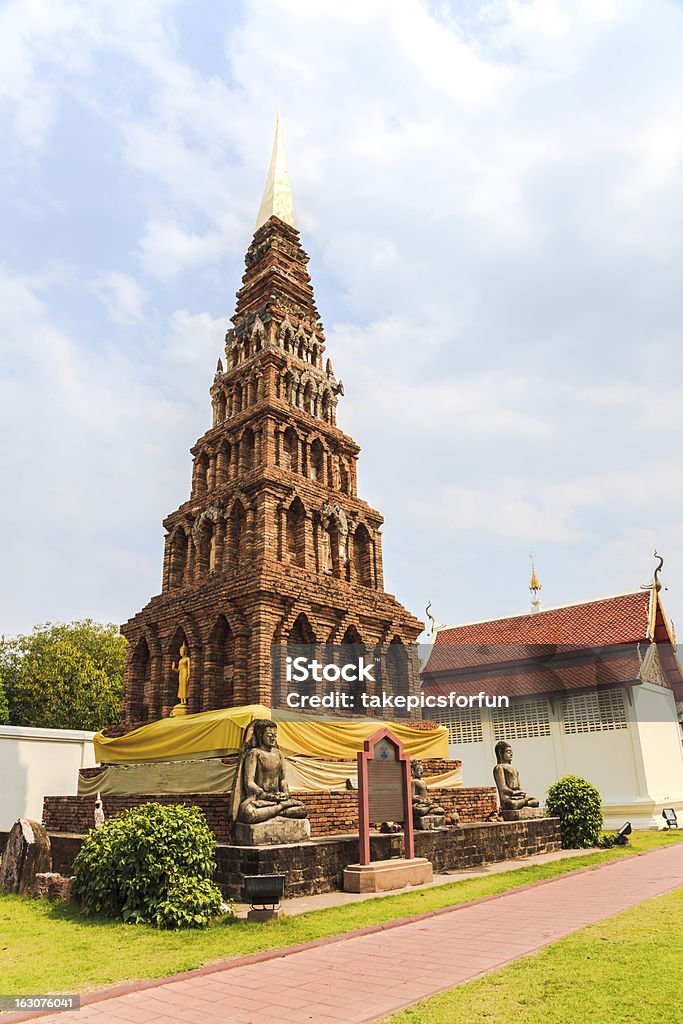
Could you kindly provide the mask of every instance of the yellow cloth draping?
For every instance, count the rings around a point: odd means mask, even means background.
[[[236,769],[236,757],[230,764],[224,764],[218,759],[147,763],[125,765],[121,764],[106,766],[95,776],[78,776],[78,796],[96,796],[98,790],[103,797],[132,795],[218,793],[230,792]]]
[[[217,759],[200,759],[191,761],[157,762],[105,766],[95,775],[79,776],[78,795],[94,798],[99,791],[103,797],[112,796],[166,794],[230,793],[236,769],[236,757],[227,763]],[[357,787],[357,761],[353,760],[331,762],[304,756],[290,755],[285,757],[285,773],[288,786],[294,792],[346,791],[348,778]],[[424,779],[429,789],[462,788],[462,767]]]
[[[286,759],[286,779],[291,791],[342,791],[347,789],[346,783],[349,778],[357,788],[357,761],[326,762],[314,758],[289,755]],[[462,766],[451,771],[424,778],[428,789],[451,788],[463,788]]]
[[[424,782],[426,782],[428,789],[451,788],[463,788],[463,776],[462,765],[453,770],[429,777],[425,776]]]
[[[79,776],[78,795],[95,797],[99,790],[101,797],[150,794],[230,793],[236,769],[236,758],[227,764],[215,759],[104,766],[97,776]],[[290,790],[313,792],[329,790],[337,791],[346,790],[346,781],[349,777],[357,784],[357,765],[355,761],[326,762],[313,758],[291,756],[285,758],[285,776]]]
[[[97,732],[93,740],[96,760],[100,762],[116,763],[175,760],[217,756],[239,750],[243,731],[253,718],[271,718],[270,709],[259,704],[230,709],[220,709],[187,716],[162,719],[148,724],[119,737],[108,738]]]
[[[343,791],[347,789],[346,781],[350,778],[357,787],[357,760],[327,762],[314,758],[291,755],[285,757],[285,774],[287,783],[291,791],[315,792],[324,791]]]
[[[322,758],[353,758],[358,751],[362,750],[364,741],[385,725],[399,739],[410,756],[419,759],[448,757],[447,729],[443,727],[433,730],[419,730],[402,724],[381,722],[376,720],[313,720],[301,715],[297,721],[278,720],[278,745],[284,754],[300,754]]]
[[[323,719],[270,708],[262,705],[251,705],[159,720],[141,727],[121,737],[108,738],[99,733],[94,738],[95,755],[98,762],[119,764],[192,759],[221,756],[238,750],[244,730],[250,721],[257,718],[272,718],[278,724],[278,744],[284,755],[301,755],[323,759],[336,758],[354,760],[364,741],[385,725],[400,739],[409,756],[422,759],[448,757],[448,733],[444,725],[431,730],[416,729],[408,725],[371,719]]]

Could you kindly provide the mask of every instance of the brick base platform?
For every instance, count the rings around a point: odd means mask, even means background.
[[[358,860],[358,836],[347,836],[319,838],[298,846],[241,848],[219,843],[216,848],[217,866],[215,880],[226,896],[240,897],[245,874],[286,874],[286,897],[310,895],[342,889],[343,868]],[[435,873],[459,870],[561,850],[559,818],[547,818],[527,822],[473,823],[463,827],[415,834],[415,855],[431,861]],[[73,861],[82,843],[83,836],[50,833],[53,871],[71,875]],[[371,855],[374,861],[404,856],[403,836],[399,834],[371,834]]]
[[[358,832],[357,806],[358,796],[356,791],[339,792],[295,793],[296,797],[305,803],[309,811],[312,835],[318,837]],[[109,818],[130,808],[152,800],[165,804],[189,804],[199,806],[206,815],[209,826],[220,841],[229,839],[229,793],[186,795],[135,795],[103,798],[105,814]],[[46,796],[43,807],[43,823],[48,832],[85,833],[93,826],[94,801],[92,797],[64,796]],[[496,802],[496,793],[492,787],[465,787],[456,789],[441,789],[432,791],[434,798],[445,808],[448,817],[456,810],[462,821],[485,821]]]

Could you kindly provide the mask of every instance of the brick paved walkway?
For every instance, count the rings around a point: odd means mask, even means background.
[[[290,952],[277,951],[271,958],[206,969],[86,1005],[74,1019],[61,1014],[42,1017],[41,1024],[66,1024],[70,1019],[79,1024],[224,1024],[263,1024],[263,1020],[302,1024],[359,1024],[381,1018],[423,998],[487,972],[534,951],[566,935],[683,884],[683,843],[642,854],[472,904],[421,916],[403,924]]]

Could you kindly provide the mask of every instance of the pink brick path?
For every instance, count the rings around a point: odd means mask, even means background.
[[[683,843],[618,861],[470,905],[418,917],[406,924],[309,947],[257,962],[207,969],[86,1005],[76,1017],[60,1014],[41,1017],[41,1024],[148,1024],[217,1024],[274,1021],[289,1024],[359,1024],[381,1018],[430,995],[490,971],[577,930],[683,884]]]

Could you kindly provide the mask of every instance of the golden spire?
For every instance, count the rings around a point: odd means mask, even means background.
[[[256,231],[273,216],[294,227],[294,213],[292,196],[287,167],[284,139],[284,135],[278,111],[276,119],[275,132],[271,161],[265,184],[263,196],[256,220]]]
[[[538,579],[535,568],[533,556],[531,553],[529,556],[531,560],[531,578],[529,588],[529,590],[532,596],[531,600],[532,612],[538,612],[541,610],[541,602],[539,597],[539,593],[542,589],[542,586]]]

